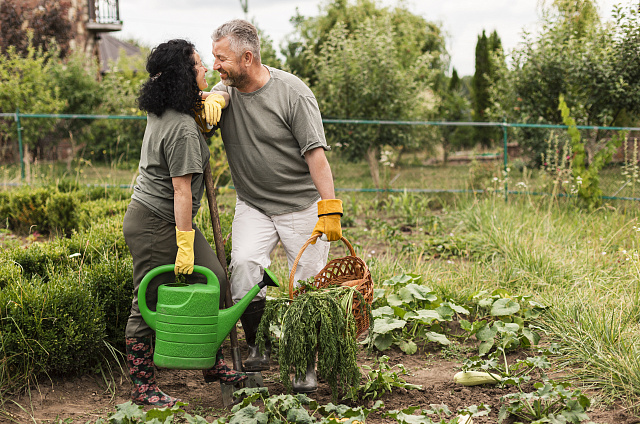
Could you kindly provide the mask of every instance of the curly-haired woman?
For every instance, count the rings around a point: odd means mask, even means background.
[[[165,394],[158,388],[155,377],[152,341],[153,331],[142,318],[138,304],[138,288],[144,276],[155,267],[175,262],[175,274],[185,274],[189,283],[206,282],[204,275],[192,274],[194,265],[204,266],[212,270],[220,282],[221,294],[226,292],[227,279],[215,253],[201,232],[192,221],[198,211],[204,190],[204,170],[210,156],[208,145],[202,133],[212,129],[205,124],[201,91],[208,86],[205,77],[206,70],[192,43],[184,40],[172,40],[154,47],[148,58],[146,68],[150,77],[142,86],[138,100],[139,108],[148,113],[139,166],[139,172],[131,201],[124,216],[123,229],[125,240],[132,254],[134,287],[132,307],[125,331],[127,358],[134,389],[132,396],[134,403],[162,406],[172,406],[179,400]],[[207,382],[219,380],[226,383],[235,383],[246,379],[246,374],[232,370],[225,364],[222,352],[218,351],[213,369],[202,371]],[[150,308],[155,309],[158,285],[175,281],[173,274],[162,274],[153,279],[148,286],[146,301]],[[207,108],[218,108],[213,114],[219,119],[220,111],[228,101],[226,93],[211,97],[207,102]],[[221,295],[220,308],[225,299]]]

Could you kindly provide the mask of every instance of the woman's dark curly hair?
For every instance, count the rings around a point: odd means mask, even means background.
[[[169,108],[184,113],[191,114],[193,110],[198,111],[202,110],[202,101],[196,78],[197,74],[194,57],[195,47],[191,42],[180,39],[175,39],[160,44],[151,51],[147,60],[146,69],[151,77],[142,86],[137,101],[140,109],[160,116]]]

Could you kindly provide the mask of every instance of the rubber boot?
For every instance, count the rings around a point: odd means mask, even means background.
[[[217,381],[227,384],[237,384],[247,379],[247,374],[243,372],[237,371],[232,369],[225,364],[222,348],[220,348],[216,354],[216,362],[213,368],[202,371],[205,382],[209,383]]]
[[[157,385],[155,375],[155,367],[153,361],[153,349],[151,336],[145,337],[125,338],[126,345],[127,361],[129,368],[129,373],[134,386],[131,396],[133,402],[139,405],[151,405],[163,407],[171,407],[181,400],[174,398],[162,392]]]
[[[261,354],[256,343],[256,337],[259,325],[263,314],[266,301],[261,299],[250,304],[240,318],[248,347],[248,357],[243,363],[244,370],[252,372],[269,370],[270,364],[271,343],[268,338],[265,342],[265,351]]]
[[[317,376],[315,366],[315,357],[308,365],[307,370],[305,376],[303,380],[299,380],[294,377],[292,384],[292,388],[294,393],[307,393],[316,392],[318,385],[317,380]]]

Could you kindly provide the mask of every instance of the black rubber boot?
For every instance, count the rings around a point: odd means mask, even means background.
[[[256,343],[256,337],[258,328],[263,314],[266,301],[261,299],[250,304],[240,318],[248,347],[248,357],[243,363],[243,367],[245,371],[253,372],[260,371],[269,370],[270,366],[270,362],[271,344],[269,339],[265,340],[265,351],[261,354]]]
[[[129,368],[129,372],[134,388],[131,395],[132,401],[139,405],[151,405],[163,407],[171,407],[181,400],[174,398],[162,392],[157,385],[155,375],[155,367],[153,363],[153,350],[151,336],[147,337],[141,337],[125,338],[126,344],[127,361]]]
[[[317,377],[315,366],[315,357],[308,365],[307,370],[305,376],[303,380],[299,380],[294,377],[292,384],[292,388],[294,393],[308,393],[315,392],[318,386]]]

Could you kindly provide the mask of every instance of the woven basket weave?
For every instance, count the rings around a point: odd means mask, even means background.
[[[329,262],[314,278],[314,286],[319,289],[326,288],[330,286],[355,287],[357,291],[361,293],[366,302],[371,305],[373,298],[373,282],[370,273],[366,264],[363,260],[356,256],[355,251],[352,246],[346,238],[342,237],[341,240],[348,248],[352,255],[335,259]],[[354,295],[352,312],[355,318],[358,336],[368,329],[370,324],[369,317],[365,306],[361,304],[360,298]],[[289,280],[289,297],[292,299],[299,294],[303,292],[302,288],[294,290],[294,278],[296,269],[299,261],[304,251],[310,243],[317,239],[320,236],[316,235],[308,239],[299,252],[291,269]]]

